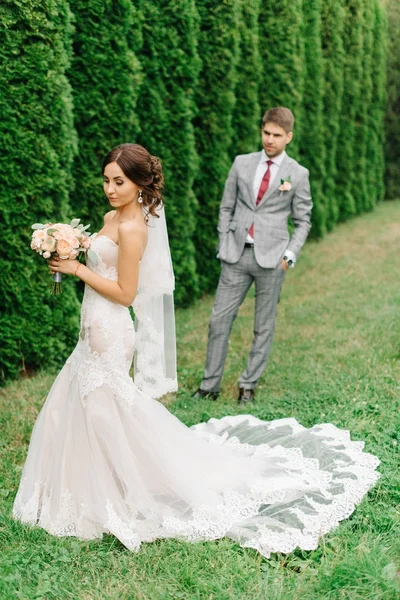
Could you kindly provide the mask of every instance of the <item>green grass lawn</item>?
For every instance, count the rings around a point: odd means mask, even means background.
[[[192,544],[170,539],[143,545],[139,554],[129,552],[111,536],[89,543],[70,538],[61,539],[13,521],[10,515],[33,424],[55,374],[47,373],[11,384],[0,392],[1,441],[0,518],[0,600],[19,599],[214,600],[313,600],[317,599],[382,600],[400,598],[400,467],[400,202],[381,204],[376,211],[342,225],[320,243],[308,243],[297,266],[287,274],[280,303],[275,338],[270,362],[258,388],[256,403],[250,411],[264,420],[293,416],[306,426],[326,421],[351,431],[353,439],[365,440],[366,449],[381,458],[381,479],[350,518],[322,539],[317,550],[310,552],[297,551],[287,556],[277,554],[267,561],[253,550],[243,549],[230,540]],[[232,335],[220,401],[192,401],[191,394],[201,380],[212,297],[204,298],[190,309],[177,311],[177,325],[180,392],[166,400],[169,409],[188,425],[215,417],[247,411],[236,404],[237,378],[243,369],[252,336],[253,295],[251,290],[237,318]]]

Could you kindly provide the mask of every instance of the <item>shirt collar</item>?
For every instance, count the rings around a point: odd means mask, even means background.
[[[267,160],[272,160],[273,164],[280,166],[284,159],[286,155],[285,149],[281,154],[280,154],[272,159],[268,159],[270,158],[266,155],[264,148],[261,152],[260,163],[263,163],[269,161]]]

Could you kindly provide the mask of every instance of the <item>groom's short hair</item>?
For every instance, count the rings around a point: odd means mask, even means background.
[[[262,127],[268,122],[272,122],[281,127],[288,133],[293,130],[294,122],[294,117],[292,112],[288,108],[284,107],[275,107],[268,110],[264,115],[262,119]]]

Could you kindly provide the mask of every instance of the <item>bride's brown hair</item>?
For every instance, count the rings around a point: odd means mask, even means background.
[[[143,207],[147,210],[147,214],[158,217],[156,209],[164,204],[161,193],[164,184],[164,180],[160,161],[157,157],[153,156],[142,146],[138,144],[126,143],[117,146],[108,153],[103,162],[102,169],[103,175],[106,166],[112,162],[116,162],[128,178],[142,189],[143,195]]]

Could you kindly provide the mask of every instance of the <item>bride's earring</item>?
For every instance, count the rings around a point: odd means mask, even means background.
[[[138,203],[140,203],[140,205],[143,201],[143,194],[142,190],[139,190]]]

